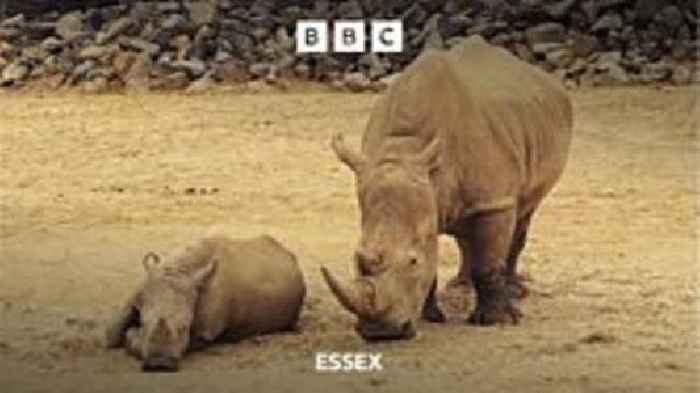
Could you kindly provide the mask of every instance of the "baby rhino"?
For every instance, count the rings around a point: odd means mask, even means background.
[[[155,253],[148,253],[142,261],[147,274],[145,281],[131,297],[106,330],[107,345],[111,348],[125,346],[128,351],[142,360],[142,370],[147,371],[177,371],[180,359],[186,351],[197,349],[217,339],[234,340],[253,335],[295,329],[306,291],[303,277],[294,255],[274,239],[266,235],[251,239],[237,240],[220,235],[206,237],[174,253],[164,260]]]

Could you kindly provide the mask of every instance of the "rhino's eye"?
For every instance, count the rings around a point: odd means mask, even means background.
[[[413,266],[413,265],[417,265],[418,261],[417,257],[410,257],[409,260],[409,264]]]

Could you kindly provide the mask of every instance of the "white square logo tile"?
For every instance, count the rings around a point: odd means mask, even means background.
[[[395,53],[402,52],[403,48],[403,28],[402,21],[398,20],[372,20],[371,23],[372,47],[372,52],[379,53]]]
[[[360,53],[365,51],[365,21],[349,20],[339,20],[334,22],[333,30],[334,40],[334,44],[333,48],[334,52],[347,53]]]
[[[296,47],[297,53],[323,53],[328,52],[329,41],[328,30],[328,22],[321,20],[298,20],[296,27]]]

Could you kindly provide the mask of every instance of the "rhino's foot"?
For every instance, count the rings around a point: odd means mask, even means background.
[[[466,278],[462,275],[458,274],[454,276],[454,277],[447,281],[446,286],[448,288],[452,288],[467,287],[471,286],[471,281],[467,278]]]
[[[446,317],[442,310],[436,305],[428,307],[424,307],[422,311],[422,318],[429,322],[438,323],[442,323],[446,321]]]
[[[522,299],[528,296],[529,292],[528,288],[523,282],[522,278],[516,276],[514,277],[509,277],[506,284],[508,293],[511,298],[516,299]]]
[[[480,302],[467,321],[471,324],[485,326],[497,324],[506,324],[508,323],[517,324],[522,316],[522,313],[507,299],[496,302],[487,302],[489,303]]]

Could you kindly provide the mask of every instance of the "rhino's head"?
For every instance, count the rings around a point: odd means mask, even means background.
[[[439,144],[437,139],[416,156],[371,163],[363,155],[347,147],[339,135],[333,139],[333,147],[340,160],[349,166],[356,174],[358,196],[361,213],[362,236],[355,253],[356,279],[349,283],[343,283],[326,269],[321,270],[331,290],[343,306],[359,317],[357,331],[363,338],[372,339],[412,338],[415,334],[415,327],[421,308],[436,274],[437,256],[438,220],[436,195],[430,181],[430,173],[438,166]]]
[[[140,298],[135,306],[139,312],[140,328],[137,337],[131,337],[129,341],[133,351],[139,354],[143,362],[142,367],[143,371],[176,371],[179,365],[179,361],[189,345],[190,333],[199,288],[212,273],[216,265],[214,261],[210,261],[191,272],[186,272],[160,263],[160,258],[157,254],[149,253],[144,258],[143,263],[147,276]]]

